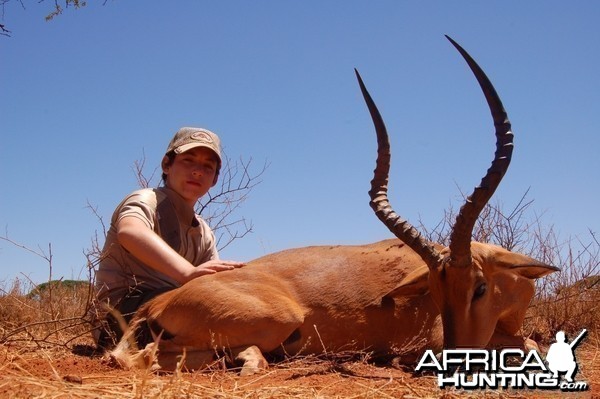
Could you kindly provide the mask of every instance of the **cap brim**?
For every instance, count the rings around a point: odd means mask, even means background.
[[[217,156],[219,160],[220,161],[221,161],[221,157],[219,153],[220,152],[215,151],[214,147],[211,146],[206,144],[198,143],[189,143],[178,147],[174,149],[175,154],[180,154],[182,153],[190,150],[197,147],[204,147],[209,149],[213,151]]]

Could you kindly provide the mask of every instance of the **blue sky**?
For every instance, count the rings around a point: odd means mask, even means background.
[[[180,126],[203,126],[220,134],[228,157],[252,159],[257,168],[267,161],[270,166],[239,213],[253,222],[254,232],[221,252],[224,259],[249,260],[277,250],[308,245],[369,243],[391,236],[369,209],[367,193],[376,151],[372,125],[352,71],[357,67],[381,111],[391,136],[393,159],[390,194],[395,209],[412,222],[436,223],[450,205],[460,206],[461,192],[471,192],[489,165],[494,149],[493,126],[482,94],[462,58],[444,37],[447,33],[469,51],[490,77],[503,101],[514,127],[516,148],[510,168],[494,199],[513,206],[529,187],[534,210],[564,236],[583,236],[600,228],[598,206],[600,70],[600,2],[590,1],[301,1],[110,1],[92,1],[80,10],[69,9],[50,23],[43,20],[53,4],[27,1],[25,11],[16,0],[4,6],[3,23],[13,32],[10,38],[0,36],[0,178],[4,186],[0,198],[1,234],[33,249],[52,247],[53,278],[85,278],[85,251],[100,224],[85,204],[92,203],[106,222],[121,199],[137,187],[131,165],[144,153],[150,170],[158,165],[170,138]],[[47,262],[6,242],[0,240],[0,284],[19,278],[41,283],[49,277]]]

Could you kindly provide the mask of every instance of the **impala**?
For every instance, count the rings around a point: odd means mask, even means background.
[[[366,350],[378,354],[397,355],[401,362],[412,363],[427,349],[457,348],[514,347],[526,348],[534,343],[518,335],[528,306],[534,292],[534,280],[559,269],[493,245],[471,241],[472,231],[479,214],[498,186],[510,163],[513,146],[511,126],[499,97],[488,78],[471,57],[458,44],[448,37],[466,61],[479,83],[489,106],[495,126],[496,152],[490,168],[461,209],[453,227],[448,248],[426,241],[417,230],[393,211],[388,201],[387,187],[390,164],[390,145],[383,121],[358,72],[357,78],[375,126],[378,145],[378,155],[370,192],[371,205],[378,217],[397,238],[361,246],[319,246],[287,250],[254,260],[243,268],[198,278],[178,288],[160,295],[140,308],[132,321],[129,331],[112,354],[125,366],[148,360],[148,352],[157,353],[155,360],[162,369],[174,369],[185,351],[185,367],[196,369],[212,362],[225,348],[243,364],[242,374],[250,374],[268,366],[263,354],[287,354],[333,352],[343,350]],[[156,335],[156,342],[136,353],[128,342],[139,323],[147,323]]]

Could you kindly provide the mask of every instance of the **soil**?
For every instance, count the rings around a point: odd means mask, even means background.
[[[124,370],[111,363],[108,359],[95,353],[90,345],[78,345],[74,349],[14,344],[0,346],[0,398],[192,398],[201,397],[224,398],[426,398],[490,397],[495,398],[534,398],[545,397],[600,398],[600,353],[596,347],[582,345],[577,351],[579,370],[575,380],[588,382],[588,391],[570,393],[540,390],[469,391],[437,388],[435,375],[417,375],[407,368],[395,367],[391,364],[379,365],[370,362],[366,356],[335,356],[307,357],[276,363],[266,370],[252,376],[241,377],[236,370],[215,368],[209,371],[197,372],[180,372],[164,374],[142,370]]]

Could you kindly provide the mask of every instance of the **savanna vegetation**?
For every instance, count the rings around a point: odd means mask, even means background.
[[[169,374],[154,373],[149,370],[135,371],[121,370],[96,351],[90,336],[90,325],[87,313],[93,293],[92,285],[100,238],[95,237],[88,258],[89,279],[85,281],[53,280],[37,285],[20,277],[0,288],[0,397],[212,397],[235,398],[274,397],[455,397],[461,396],[524,397],[540,397],[540,391],[466,392],[451,390],[438,391],[434,375],[415,375],[410,368],[387,361],[381,364],[367,352],[327,353],[317,356],[292,357],[274,364],[268,371],[251,377],[239,377],[235,371],[224,367],[224,359],[203,372],[189,373],[181,371]],[[561,236],[554,226],[544,225],[543,218],[532,211],[533,202],[525,194],[518,204],[508,209],[498,203],[488,205],[480,217],[473,236],[476,240],[495,243],[559,267],[563,270],[539,280],[535,296],[522,329],[523,334],[538,342],[543,352],[553,342],[555,333],[561,329],[571,338],[585,328],[590,332],[577,350],[579,369],[577,378],[588,382],[590,389],[582,394],[590,398],[600,394],[600,368],[598,360],[600,344],[600,244],[595,231],[577,237]],[[257,183],[256,176],[251,176],[246,165],[242,164],[239,173],[232,172],[242,184],[234,184],[232,178],[222,191],[232,190],[236,198],[245,198],[248,189]],[[420,226],[429,239],[444,243],[448,241],[448,229],[456,214],[451,208],[440,223],[432,228]],[[238,237],[249,232],[249,223],[241,222],[242,233],[231,233],[231,223],[225,223],[227,211],[221,211],[221,225],[230,227],[220,231],[228,236],[222,242],[228,244]],[[237,202],[230,194],[215,195],[230,207]],[[542,396],[558,397],[566,394],[544,390]],[[39,254],[51,270],[51,256]],[[581,397],[582,393],[572,393],[572,397]]]

